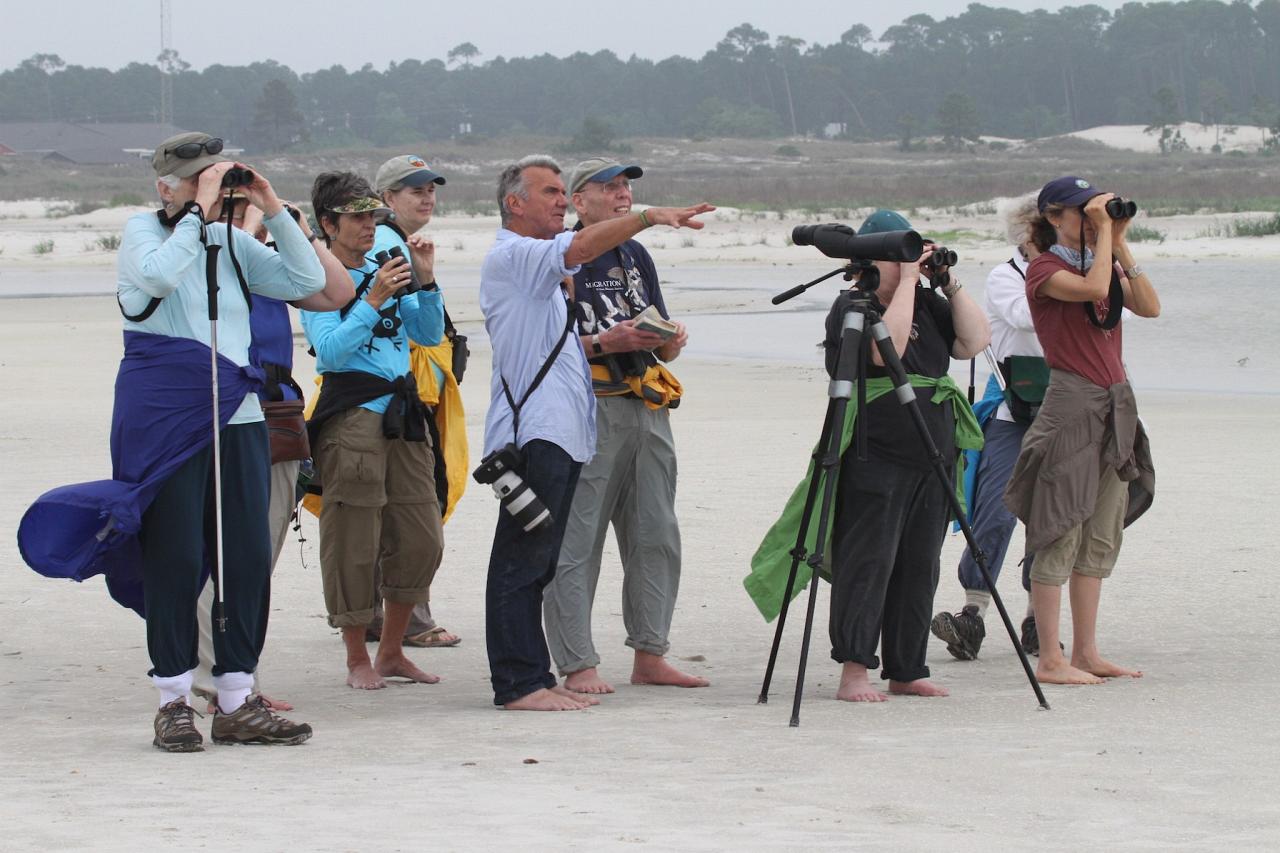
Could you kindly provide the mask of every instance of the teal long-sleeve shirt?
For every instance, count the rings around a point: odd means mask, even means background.
[[[349,312],[300,312],[303,329],[316,354],[317,370],[320,374],[349,371],[363,372],[393,380],[410,372],[409,340],[428,346],[439,343],[444,330],[442,301],[439,291],[421,291],[403,297],[390,299],[378,310],[359,297]],[[358,289],[368,276],[376,275],[377,264],[368,260],[361,268],[349,270]],[[381,414],[386,410],[391,395],[385,395],[362,404],[363,408]]]

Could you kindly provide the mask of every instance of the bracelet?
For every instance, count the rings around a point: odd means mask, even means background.
[[[641,210],[638,214],[644,228],[648,228],[653,226],[652,225],[647,218],[646,211]]]
[[[313,243],[319,240],[319,236],[313,232],[309,234],[308,233],[307,238],[309,242]]]
[[[1135,263],[1132,267],[1124,270],[1125,276],[1131,280],[1144,274],[1144,271],[1141,266]]]
[[[953,298],[955,294],[964,286],[960,283],[954,281],[941,288],[942,293],[949,299]]]
[[[421,286],[422,290],[427,292],[438,291],[438,285],[434,279],[427,284]]]
[[[599,333],[591,335],[590,340],[593,354],[598,355],[604,352],[600,339]]]

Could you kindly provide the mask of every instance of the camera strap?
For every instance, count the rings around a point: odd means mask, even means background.
[[[1099,319],[1094,300],[1083,304],[1088,318],[1092,325],[1104,331],[1109,331],[1113,329],[1119,324],[1124,306],[1123,288],[1113,262],[1108,297],[1107,314],[1104,320]],[[1082,277],[1087,274],[1084,263],[1085,251],[1085,225],[1082,213],[1080,231],[1081,258],[1080,265],[1080,273]],[[1099,260],[1095,256],[1094,263]]]
[[[566,323],[563,333],[549,355],[543,363],[518,403],[515,400],[506,379],[500,373],[500,378],[504,394],[513,413],[513,441],[518,446],[519,413],[531,395],[545,378],[564,346],[571,333],[574,322],[574,313],[567,297],[565,301],[566,315]]]

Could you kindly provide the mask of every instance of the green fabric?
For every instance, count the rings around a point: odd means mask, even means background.
[[[769,530],[751,560],[751,572],[743,579],[744,587],[765,619],[771,622],[778,616],[792,561],[791,551],[795,546],[810,480],[814,475],[814,462],[811,457],[807,474],[792,493],[780,517]],[[964,394],[948,375],[937,379],[908,374],[912,387],[933,387],[935,392],[931,399],[932,404],[952,403],[955,422],[955,442],[959,450],[978,450],[984,445],[982,431]],[[841,438],[841,456],[852,442],[857,405],[856,398],[849,401]],[[866,397],[868,404],[893,390],[889,378],[870,378],[866,384]],[[798,567],[792,598],[801,593],[811,576],[811,568],[803,560]],[[805,544],[806,554],[814,553],[818,526],[817,512],[808,529]],[[954,479],[959,500],[964,505],[962,468],[964,454],[958,454]],[[830,580],[830,543],[832,519],[828,518],[828,533],[821,576]],[[815,506],[820,512],[822,488],[820,480]]]

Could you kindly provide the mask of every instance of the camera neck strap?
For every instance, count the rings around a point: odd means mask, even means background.
[[[548,356],[543,363],[519,401],[516,402],[506,379],[500,373],[500,378],[504,394],[513,413],[513,441],[518,446],[519,415],[521,410],[532,394],[543,381],[560,353],[571,334],[574,322],[574,313],[567,297],[565,300],[566,322],[563,332]]]
[[[1119,323],[1123,312],[1124,302],[1123,290],[1119,276],[1112,263],[1110,284],[1107,300],[1106,315],[1105,319],[1099,319],[1095,301],[1084,302],[1084,306],[1088,319],[1092,325],[1104,331],[1109,331],[1115,328]],[[1085,259],[1085,224],[1083,214],[1081,218],[1080,235],[1081,254],[1080,271],[1081,276],[1086,276]],[[1099,262],[1095,256],[1094,263]]]

